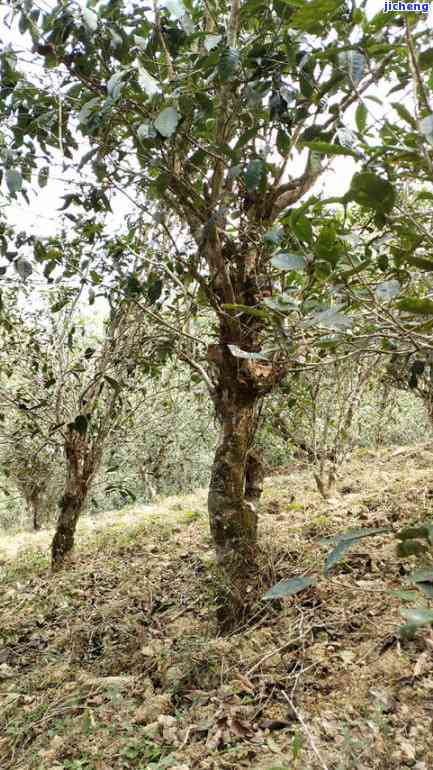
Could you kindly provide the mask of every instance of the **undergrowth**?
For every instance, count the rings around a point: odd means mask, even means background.
[[[220,592],[202,497],[173,500],[171,513],[83,534],[71,568],[55,576],[49,573],[46,549],[28,547],[12,561],[6,552],[2,559],[0,682],[0,765],[3,770],[142,770],[169,768],[211,770],[245,768],[256,770],[350,770],[428,769],[433,750],[431,723],[433,705],[432,638],[424,633],[402,643],[396,638],[400,603],[388,591],[400,587],[402,572],[411,570],[410,560],[397,561],[391,539],[361,545],[348,554],[333,577],[291,599],[265,603],[258,598],[250,620],[228,637],[218,636],[215,623],[215,598]],[[426,450],[403,454],[359,455],[348,468],[337,499],[329,504],[316,494],[307,469],[268,478],[260,512],[262,593],[277,580],[315,572],[324,561],[318,539],[353,526],[382,526],[425,519],[433,509],[429,454]]]

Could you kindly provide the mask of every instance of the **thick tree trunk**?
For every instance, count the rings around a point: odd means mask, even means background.
[[[259,584],[257,564],[257,547],[258,519],[255,504],[261,495],[264,475],[259,453],[252,448],[258,424],[258,410],[263,397],[274,387],[283,372],[271,364],[257,363],[253,360],[235,358],[226,344],[210,346],[208,353],[210,360],[218,365],[218,381],[214,396],[215,410],[221,426],[221,433],[214,459],[208,497],[208,506],[211,530],[216,552],[217,561],[221,570],[221,590],[217,598],[218,605],[217,616],[220,630],[224,632],[231,630],[246,619],[256,601]]]
[[[52,558],[51,563],[53,572],[59,571],[72,556],[76,526],[90,489],[92,481],[99,467],[102,454],[102,445],[95,451],[91,443],[87,442],[85,437],[71,431],[65,446],[65,452],[67,463],[67,473],[64,493],[59,503],[60,511],[55,534],[52,543],[51,550]]]
[[[253,505],[246,499],[246,479],[247,461],[255,423],[255,415],[254,404],[232,404],[233,408],[223,419],[220,441],[215,454],[211,477],[208,499],[211,531],[215,545],[218,562],[231,572],[243,572],[245,567],[250,564],[257,540],[257,515]]]
[[[51,548],[52,556],[52,572],[59,571],[72,556],[76,526],[88,492],[82,489],[78,489],[73,493],[69,493],[64,495],[60,502],[60,511],[55,534],[53,539]]]
[[[221,435],[214,459],[208,497],[208,506],[211,531],[216,552],[217,561],[221,571],[219,588],[216,593],[217,609],[217,621],[221,632],[225,633],[232,630],[247,618],[256,599],[257,567],[257,513],[251,498],[247,500],[246,487],[248,458],[256,424],[254,402],[244,404],[234,401],[222,422]]]

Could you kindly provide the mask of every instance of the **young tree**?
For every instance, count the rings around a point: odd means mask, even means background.
[[[380,355],[359,354],[346,359],[340,347],[341,360],[336,359],[328,366],[323,365],[301,371],[297,377],[292,379],[289,394],[277,393],[274,403],[270,405],[272,423],[275,430],[286,441],[288,445],[299,449],[312,467],[318,490],[325,499],[333,497],[339,471],[352,451],[357,439],[357,420],[361,403],[368,387],[380,363]]]
[[[57,500],[63,481],[57,465],[57,448],[51,444],[43,445],[38,438],[30,435],[23,435],[22,431],[17,428],[17,417],[14,413],[10,421],[4,414],[0,430],[2,444],[0,451],[0,461],[7,485],[11,485],[17,489],[24,499],[31,517],[32,526],[35,531],[39,530],[43,525],[51,522],[55,515]]]
[[[383,382],[397,389],[411,392],[422,401],[429,422],[433,427],[433,351],[428,350],[418,353],[407,354],[403,356],[394,355],[391,359],[386,369]]]
[[[52,568],[59,570],[72,553],[77,522],[88,496],[95,476],[100,467],[106,443],[111,433],[125,418],[127,391],[141,384],[136,382],[137,359],[143,361],[146,356],[146,339],[141,319],[131,305],[122,303],[113,309],[102,334],[86,332],[86,321],[77,314],[67,314],[56,323],[41,311],[31,314],[8,308],[9,328],[1,333],[1,379],[0,402],[4,411],[13,409],[16,418],[13,433],[14,441],[22,445],[29,440],[32,451],[26,462],[31,469],[26,483],[32,486],[39,454],[49,448],[63,454],[65,477],[59,505],[60,511],[52,544]]]

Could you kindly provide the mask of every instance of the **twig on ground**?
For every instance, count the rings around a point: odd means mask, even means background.
[[[282,691],[282,696],[286,699],[297,718],[307,738],[314,753],[322,766],[323,770],[329,770],[328,766],[325,763],[321,756],[314,739],[307,725],[298,709],[294,705],[292,700],[285,691]]]

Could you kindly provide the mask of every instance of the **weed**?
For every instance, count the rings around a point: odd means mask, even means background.
[[[179,519],[180,523],[190,524],[202,519],[204,515],[202,511],[194,510],[186,511]]]

